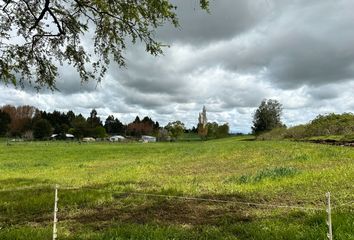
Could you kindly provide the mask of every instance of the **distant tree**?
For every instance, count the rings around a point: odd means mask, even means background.
[[[165,128],[165,129],[169,131],[172,138],[176,140],[181,136],[183,135],[185,128],[185,124],[180,121],[175,121],[173,122],[169,122]]]
[[[97,111],[94,109],[93,109],[90,114],[90,117],[87,118],[87,122],[92,129],[93,129],[98,126],[102,126],[102,124],[99,117],[97,115]]]
[[[52,132],[52,127],[48,120],[44,119],[40,119],[36,121],[33,126],[33,136],[35,139],[39,139],[42,140],[47,138],[50,137],[50,136]]]
[[[75,137],[79,139],[85,136],[88,136],[89,132],[89,127],[87,122],[85,118],[80,114],[77,116],[76,116],[72,123],[73,128],[71,129],[70,129],[69,133],[73,134]]]
[[[229,132],[229,128],[228,124],[218,125],[218,123],[214,122],[212,123],[207,123],[207,137],[208,139],[213,138],[223,138],[228,136]]]
[[[150,117],[146,116],[146,118],[145,116],[141,122],[141,131],[142,135],[153,135],[154,131],[155,123]]]
[[[92,136],[98,138],[102,138],[106,137],[106,132],[105,128],[101,126],[99,126],[95,127],[95,128]]]
[[[158,130],[157,137],[158,141],[169,141],[171,137],[170,138],[170,134],[168,130],[164,128],[162,128]]]
[[[219,127],[217,123],[215,122],[211,122],[213,123],[207,123],[206,127],[207,129],[207,138],[216,138],[218,127]]]
[[[265,100],[267,99],[263,100],[253,116],[253,123],[252,130],[254,134],[259,134],[263,132],[269,131],[275,128],[284,126],[281,121],[280,119],[282,111],[282,105],[276,100],[271,100],[273,99]]]
[[[124,135],[125,133],[125,125],[117,119],[112,115],[109,115],[105,121],[104,128],[105,128],[107,133],[110,134],[117,134]]]
[[[0,136],[4,136],[7,132],[9,128],[9,124],[11,123],[11,119],[9,114],[0,110]]]
[[[140,123],[140,119],[139,116],[136,116],[135,121],[134,119],[133,123]]]
[[[71,110],[66,113],[66,114],[68,121],[68,125],[71,126],[72,126],[72,122],[75,118],[75,113]]]
[[[10,115],[11,121],[9,128],[10,135],[15,136],[20,136],[26,132],[26,131],[31,130],[32,120],[38,110],[34,107],[29,105],[21,106],[16,107],[11,105],[6,105],[1,108],[1,109],[4,113],[5,112]]]
[[[229,127],[227,123],[226,123],[222,125],[219,125],[217,130],[216,137],[219,138],[223,138],[228,136],[229,134]]]
[[[142,120],[137,116],[133,122],[128,124],[127,127],[127,134],[132,136],[139,137],[143,135],[153,135],[154,133],[157,134],[157,129],[155,128],[159,127],[158,123],[153,121],[152,119],[147,116],[142,119]]]
[[[156,130],[160,129],[160,127],[159,122],[156,121],[153,126],[154,130]]]
[[[206,140],[208,135],[207,118],[206,112],[206,108],[207,107],[203,106],[202,112],[199,113],[197,129],[198,130],[198,134],[201,138],[202,139]]]

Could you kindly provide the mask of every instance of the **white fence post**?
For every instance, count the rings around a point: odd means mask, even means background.
[[[53,240],[56,240],[57,238],[57,227],[56,225],[58,220],[57,219],[57,215],[58,209],[57,205],[58,201],[58,185],[56,185],[55,188],[55,194],[54,207],[54,211],[53,228]]]
[[[327,207],[326,211],[328,215],[327,223],[328,227],[328,231],[327,236],[329,240],[333,240],[332,230],[331,215],[331,209],[330,196],[330,192],[327,192],[326,195],[327,203]]]

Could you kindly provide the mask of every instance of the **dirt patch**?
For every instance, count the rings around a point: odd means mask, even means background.
[[[354,142],[350,141],[351,142],[343,141],[339,141],[328,139],[326,140],[306,140],[303,142],[308,142],[320,144],[334,145],[339,146],[354,147]]]
[[[190,200],[182,200],[170,199],[168,200],[148,201],[143,205],[139,205],[135,207],[131,206],[114,205],[99,207],[87,210],[80,211],[80,213],[72,216],[62,216],[60,220],[66,220],[78,222],[82,224],[91,224],[95,223],[95,225],[104,226],[103,222],[119,221],[117,222],[144,224],[148,223],[167,224],[210,225],[218,225],[223,222],[232,220],[233,221],[241,221],[243,222],[252,220],[251,216],[239,206],[229,204],[225,204],[205,202],[198,202]]]

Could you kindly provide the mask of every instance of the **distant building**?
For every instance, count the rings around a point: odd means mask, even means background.
[[[96,141],[95,138],[90,137],[86,137],[81,140],[84,142],[92,142]]]
[[[116,136],[112,136],[108,139],[112,142],[121,142],[126,140],[126,138],[120,135],[114,135]]]
[[[54,140],[63,139],[61,140],[66,139],[73,140],[75,138],[74,135],[70,134],[60,135],[62,134],[52,134],[50,138],[52,140]]]
[[[143,135],[141,138],[143,142],[156,142],[156,137],[151,136]]]
[[[74,135],[70,134],[65,134],[65,137],[68,139],[74,139]]]

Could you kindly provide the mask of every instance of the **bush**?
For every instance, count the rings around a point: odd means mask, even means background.
[[[255,139],[260,140],[279,140],[284,139],[287,129],[283,127],[279,127],[281,128],[276,128],[268,132],[262,134],[256,137],[258,138]]]
[[[332,113],[327,115],[319,115],[313,120],[309,124],[295,126],[287,129],[282,127],[280,128],[276,128],[268,132],[262,134],[257,137],[258,140],[270,140],[291,139],[295,139],[297,140],[320,136],[339,136],[341,135],[346,136],[350,136],[354,135],[354,115],[351,113],[336,114]],[[347,137],[343,137],[343,139],[348,139]]]
[[[299,125],[287,129],[284,135],[284,138],[291,139],[301,139],[309,136],[307,130],[307,125]]]
[[[229,127],[227,123],[220,125],[217,124],[219,123],[213,122],[211,123],[207,123],[207,137],[208,139],[223,138],[228,137],[229,133]]]
[[[307,125],[307,132],[309,136],[335,135],[344,135],[353,134],[354,132],[354,116],[352,113],[348,113],[338,114],[330,113],[332,114],[324,115],[319,115]]]

